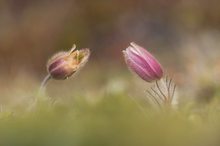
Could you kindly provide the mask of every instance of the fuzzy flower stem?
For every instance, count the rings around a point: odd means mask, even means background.
[[[41,83],[40,90],[39,88],[39,93],[44,93],[45,91],[45,89],[46,85],[51,78],[50,74],[48,74],[43,80]]]

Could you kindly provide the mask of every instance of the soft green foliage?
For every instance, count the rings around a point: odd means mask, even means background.
[[[3,146],[83,146],[161,146],[211,146],[220,145],[219,137],[220,131],[220,114],[217,102],[213,102],[208,105],[200,107],[195,105],[188,105],[182,106],[178,109],[167,108],[162,110],[158,110],[145,106],[138,100],[135,101],[128,96],[120,94],[116,94],[114,95],[107,95],[100,100],[94,103],[90,102],[84,97],[73,97],[71,101],[53,101],[47,98],[38,97],[36,103],[22,110],[10,112],[9,111],[0,113],[0,145]]]

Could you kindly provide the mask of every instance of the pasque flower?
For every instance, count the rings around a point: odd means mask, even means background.
[[[163,76],[163,70],[160,64],[153,55],[150,54],[147,50],[142,47],[138,45],[133,42],[131,42],[129,47],[125,50],[123,51],[125,59],[126,62],[128,67],[137,74],[144,80],[148,82],[150,82],[161,79]]]
[[[125,50],[123,51],[126,63],[129,68],[138,75],[144,80],[148,82],[152,82],[155,81],[155,85],[150,88],[150,89],[146,91],[148,94],[148,98],[150,99],[150,103],[157,104],[160,108],[164,106],[171,105],[172,105],[173,100],[176,87],[176,86],[175,82],[174,84],[172,79],[167,76],[163,79],[162,79],[164,75],[162,67],[155,57],[148,52],[147,50],[140,46],[132,42],[129,47]]]
[[[41,84],[40,90],[38,91],[43,92],[44,92],[45,86],[48,81],[52,78],[58,80],[62,80],[66,79],[77,72],[78,71],[85,65],[89,58],[90,54],[90,50],[86,48],[84,49],[76,50],[75,51],[76,47],[74,44],[70,51],[62,52],[60,52],[51,57],[48,62],[47,64],[47,68],[48,74],[44,79]]]
[[[72,49],[70,51],[66,52],[61,52],[56,54],[48,61],[47,66],[47,70],[51,77],[58,80],[62,80],[67,78],[69,77],[83,67],[88,60],[90,53],[89,49],[74,50],[76,49],[75,44]]]

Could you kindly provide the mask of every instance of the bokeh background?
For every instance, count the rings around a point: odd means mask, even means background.
[[[124,146],[219,146],[220,122],[220,0],[0,0],[0,146],[7,146]],[[177,85],[177,89],[175,93],[175,100],[177,105],[159,110],[152,108],[146,100],[149,99],[145,91],[153,84],[145,82],[128,70],[121,52],[133,41],[147,49],[162,63],[165,73],[170,76]],[[44,95],[39,94],[38,90],[41,82],[47,74],[46,67],[47,60],[55,53],[70,49],[74,43],[80,48],[91,48],[91,57],[85,67],[77,74],[67,80],[61,81],[53,80],[49,81]]]
[[[136,94],[141,94],[139,89],[146,88],[141,80],[133,77],[127,69],[123,59],[121,51],[127,47],[131,41],[133,41],[145,47],[158,58],[168,74],[173,77],[178,86],[178,93],[186,99],[196,99],[199,95],[199,101],[209,102],[214,95],[219,95],[220,67],[220,0],[159,0],[155,1],[151,0],[113,0],[109,1],[97,0],[0,0],[0,7],[0,100],[1,104],[18,104],[22,103],[24,99],[28,99],[38,88],[40,82],[46,74],[46,62],[51,55],[62,50],[68,50],[75,43],[78,48],[90,48],[92,53],[90,60],[86,67],[75,77],[67,81],[51,81],[48,86],[48,93],[55,98],[61,95],[69,95],[71,90],[76,94],[86,93],[88,96],[112,92],[123,92],[133,90],[139,90]]]

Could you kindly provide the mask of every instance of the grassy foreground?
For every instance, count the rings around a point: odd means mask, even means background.
[[[65,102],[55,101],[55,102],[47,98],[39,96],[37,102],[29,107],[12,112],[3,110],[0,114],[0,145],[3,146],[84,146],[169,146],[214,146],[220,145],[219,135],[220,133],[220,114],[218,100],[207,105],[200,107],[192,104],[183,106],[178,109],[164,109],[160,111],[149,108],[137,100],[136,102],[125,94],[116,94],[114,95],[107,95],[95,103],[91,103],[83,97],[74,97],[72,101]]]

